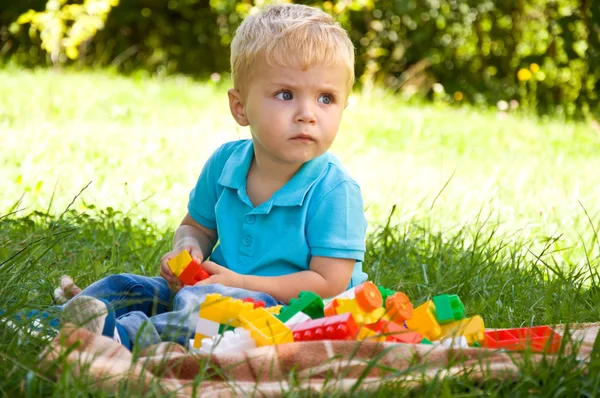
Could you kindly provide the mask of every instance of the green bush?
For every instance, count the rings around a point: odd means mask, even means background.
[[[310,2],[335,16],[348,30],[357,49],[356,73],[364,90],[378,83],[409,97],[417,95],[458,103],[465,102],[487,104],[515,100],[523,107],[545,113],[562,113],[570,117],[600,114],[598,94],[600,87],[600,4],[589,0],[510,0],[499,2],[487,0],[339,0]],[[92,27],[95,37],[77,43],[77,61],[70,61],[66,50],[60,57],[50,57],[40,50],[40,40],[33,30],[13,22],[30,9],[43,11],[47,0],[24,0],[6,7],[0,15],[0,53],[26,65],[75,62],[81,65],[112,66],[125,73],[141,69],[162,73],[184,73],[201,77],[228,71],[228,47],[235,29],[252,8],[264,1],[206,0],[127,0],[112,9],[103,28]],[[84,0],[102,2],[110,0]]]

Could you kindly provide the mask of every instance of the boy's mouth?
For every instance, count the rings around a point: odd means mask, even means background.
[[[291,139],[295,141],[302,142],[306,141],[307,142],[311,141],[315,141],[315,140],[311,135],[302,133],[303,134],[299,134],[291,138]]]

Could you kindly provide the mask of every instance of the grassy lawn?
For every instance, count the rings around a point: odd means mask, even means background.
[[[429,105],[409,105],[377,91],[368,96],[353,96],[333,150],[362,186],[370,224],[366,264],[373,281],[407,293],[416,304],[435,294],[455,293],[461,296],[469,314],[481,314],[489,327],[514,327],[559,323],[600,321],[600,292],[598,288],[600,187],[598,183],[600,132],[587,125],[503,115],[492,111]],[[236,127],[227,107],[226,85],[194,82],[185,78],[118,77],[105,73],[66,73],[9,69],[0,71],[0,269],[5,276],[0,288],[0,307],[11,313],[22,307],[48,307],[59,276],[68,272],[84,285],[116,271],[156,275],[158,259],[170,246],[170,235],[185,211],[187,197],[206,158],[223,142],[248,136],[247,130]],[[522,375],[515,382],[475,385],[465,378],[440,378],[425,384],[417,395],[435,395],[435,391],[468,395],[561,394],[597,395],[599,388],[596,376],[600,362],[578,369],[575,355],[565,355],[542,369],[523,366]],[[31,337],[19,337],[0,325],[0,374],[8,375],[0,381],[0,391],[9,395],[60,394],[68,389],[84,394],[91,388],[70,374],[53,384],[34,375],[42,340]],[[381,396],[402,390],[401,383],[379,390]]]

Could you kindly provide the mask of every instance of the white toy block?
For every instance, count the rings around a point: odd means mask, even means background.
[[[219,354],[244,351],[256,347],[256,343],[252,338],[249,331],[243,328],[237,328],[233,331],[229,330],[222,335],[218,335],[208,338],[203,339],[200,352],[207,354]]]
[[[196,326],[195,332],[202,335],[207,336],[214,336],[218,334],[219,330],[220,324],[216,322],[199,317]]]
[[[465,336],[457,336],[455,337],[447,338],[437,342],[441,347],[448,348],[469,348],[469,346],[467,340]]]
[[[289,327],[293,325],[311,320],[311,318],[303,312],[300,311],[294,315],[287,321],[284,324]]]

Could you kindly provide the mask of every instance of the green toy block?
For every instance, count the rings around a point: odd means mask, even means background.
[[[281,308],[279,315],[276,316],[280,321],[285,323],[287,321],[296,314],[301,311],[313,319],[316,319],[324,317],[324,305],[321,297],[314,293],[309,291],[301,291],[297,299],[292,299],[287,307]]]
[[[464,306],[460,299],[457,295],[439,295],[432,298],[436,311],[436,317],[439,324],[445,324],[460,320],[465,318]]]
[[[481,343],[477,342],[474,342],[473,345],[473,347],[477,347],[478,348],[482,347]]]
[[[378,286],[378,289],[381,294],[384,305],[385,306],[386,301],[387,297],[396,293],[397,292],[390,289],[388,289],[382,286]]]
[[[429,340],[427,338],[423,338],[421,342],[420,343],[420,344],[429,345],[433,345],[433,343]]]
[[[229,325],[224,324],[220,324],[218,333],[222,335],[227,331],[231,330],[232,331],[236,330],[234,329],[236,328]]]

